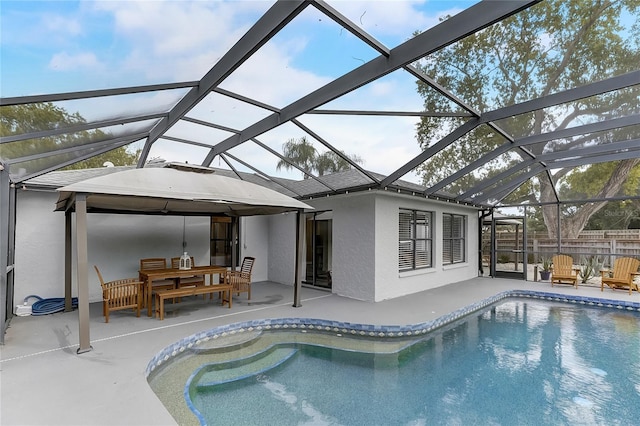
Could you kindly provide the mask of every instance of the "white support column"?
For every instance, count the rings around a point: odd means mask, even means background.
[[[305,222],[303,216],[303,210],[298,210],[296,217],[296,238],[295,242],[296,246],[295,251],[295,269],[294,292],[294,298],[293,307],[301,307],[301,294],[302,274],[304,263],[302,256],[304,252],[303,247],[305,239]]]
[[[77,350],[78,355],[92,350],[90,343],[90,325],[88,280],[87,225],[86,194],[76,194],[76,229],[77,269],[78,301],[79,325],[79,347]]]

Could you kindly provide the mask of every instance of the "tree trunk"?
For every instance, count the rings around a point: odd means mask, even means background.
[[[608,203],[607,202],[587,203],[578,208],[574,215],[561,218],[561,236],[564,238],[577,238],[591,216],[605,206]],[[594,198],[596,199],[612,197],[616,195],[625,182],[628,175],[633,167],[640,164],[640,159],[632,159],[620,161],[607,182],[601,190]],[[544,221],[548,231],[549,238],[557,238],[557,209],[555,204],[553,205],[545,205],[542,209]],[[554,201],[555,197],[549,180],[545,179],[541,179],[541,201]]]

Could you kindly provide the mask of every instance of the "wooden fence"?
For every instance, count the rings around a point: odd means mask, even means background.
[[[544,235],[528,234],[527,241],[528,263],[538,263],[541,257],[547,257],[559,252],[570,255],[578,262],[582,257],[599,256],[600,260],[607,266],[611,265],[616,257],[633,257],[640,258],[640,230],[627,230],[583,231],[577,239],[562,239],[559,249],[557,239],[551,239]],[[508,232],[501,232],[496,235],[497,262],[510,262],[515,260],[515,254],[510,252],[516,247],[515,234]],[[487,234],[483,239],[483,255],[488,255],[487,250],[491,245]]]

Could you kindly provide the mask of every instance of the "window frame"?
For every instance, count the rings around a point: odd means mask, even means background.
[[[454,213],[442,213],[442,239],[443,243],[442,250],[442,259],[443,265],[451,265],[463,263],[467,262],[467,250],[466,246],[467,232],[467,215]],[[460,235],[454,235],[457,229],[454,227],[455,219],[461,219],[460,231]],[[456,246],[460,252],[460,258],[456,257]],[[448,220],[450,224],[446,224]]]
[[[425,269],[433,267],[433,246],[434,224],[434,212],[430,211],[404,208],[400,208],[398,215],[398,268],[399,272],[411,271]],[[410,219],[403,222],[403,215],[410,215]],[[407,225],[409,226],[409,235],[405,234]],[[405,247],[409,244],[409,250]]]

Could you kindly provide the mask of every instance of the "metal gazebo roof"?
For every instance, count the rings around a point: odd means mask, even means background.
[[[87,212],[107,212],[149,214],[245,216],[267,214],[275,214],[313,208],[304,203],[275,191],[256,184],[211,173],[205,173],[181,168],[167,167],[163,168],[142,168],[123,171],[89,179],[57,189],[60,193],[56,211],[66,211],[73,202],[75,193],[86,193]]]

